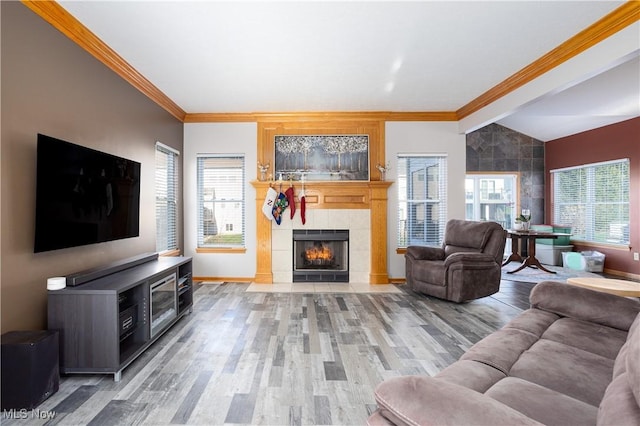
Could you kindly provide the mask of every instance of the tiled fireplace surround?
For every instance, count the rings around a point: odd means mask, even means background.
[[[371,230],[370,221],[370,209],[315,209],[307,211],[305,226],[301,223],[299,207],[294,219],[290,219],[289,211],[285,211],[285,216],[280,225],[272,221],[272,270],[274,283],[291,283],[293,278],[292,269],[293,250],[292,245],[292,234],[294,229],[314,230],[325,229],[344,229],[349,230],[349,283],[369,283],[370,259],[371,252],[369,243]]]

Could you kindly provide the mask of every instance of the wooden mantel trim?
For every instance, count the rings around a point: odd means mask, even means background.
[[[370,192],[370,210],[371,228],[370,233],[371,255],[371,262],[369,280],[370,284],[388,284],[389,282],[387,259],[387,211],[388,189],[392,182],[384,181],[370,182],[369,190]]]
[[[307,182],[305,188],[305,194],[314,194],[316,201],[308,204],[309,208],[328,209],[339,209],[362,208],[370,209],[371,228],[370,235],[371,250],[369,279],[371,284],[389,284],[387,265],[387,192],[389,187],[394,182],[384,181],[342,182]],[[273,283],[272,258],[272,223],[262,213],[262,208],[267,190],[272,183],[267,181],[251,181],[251,185],[256,189],[256,228],[257,242],[255,283]],[[328,198],[333,199],[337,194],[346,194],[346,202],[325,202]]]

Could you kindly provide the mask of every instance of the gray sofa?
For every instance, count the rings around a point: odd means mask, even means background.
[[[407,376],[388,379],[377,386],[375,393],[378,409],[369,418],[368,425],[540,425],[640,425],[640,301],[547,280],[535,286],[530,295],[531,307],[499,330],[476,343],[457,361],[433,377],[421,376]]]
[[[413,291],[456,302],[462,302],[488,296],[497,292],[500,286],[501,266],[506,240],[506,231],[496,222],[469,221],[452,219],[447,222],[442,247],[416,246],[408,246],[405,256],[406,267],[405,271],[407,284]]]

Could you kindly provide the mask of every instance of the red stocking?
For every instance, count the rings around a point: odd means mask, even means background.
[[[300,197],[300,212],[302,224],[305,224],[306,222],[306,203],[305,198],[304,191],[303,191]]]
[[[292,185],[285,191],[285,195],[288,201],[288,203],[290,210],[290,218],[293,219],[296,210],[295,201],[294,189]]]

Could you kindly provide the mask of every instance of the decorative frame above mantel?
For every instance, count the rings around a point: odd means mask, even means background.
[[[275,155],[275,173],[278,179],[316,181],[369,181],[369,135],[278,135],[274,137]]]
[[[307,137],[332,139],[337,137],[344,138],[351,138],[350,142],[356,142],[357,138],[366,137],[368,141],[368,164],[359,168],[367,171],[367,177],[363,178],[359,175],[357,179],[338,179],[337,175],[325,174],[323,178],[320,174],[318,179],[312,179],[310,175],[305,176],[305,180],[328,181],[339,181],[345,184],[356,181],[381,181],[381,175],[375,165],[380,164],[386,164],[384,150],[384,120],[373,119],[349,120],[337,118],[326,118],[316,119],[277,122],[273,121],[258,122],[258,163],[262,165],[270,164],[271,175],[268,180],[274,180],[279,178],[276,161],[276,138],[287,137],[298,138],[302,141],[308,141]],[[289,176],[283,173],[282,179],[289,180]],[[292,176],[293,180],[299,180]]]

